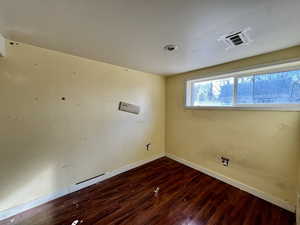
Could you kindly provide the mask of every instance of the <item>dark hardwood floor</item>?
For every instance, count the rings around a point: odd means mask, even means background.
[[[215,179],[167,158],[162,158],[145,165],[61,198],[52,201],[1,222],[0,225],[71,225],[76,219],[80,225],[128,225],[295,225],[295,215],[287,211]],[[153,192],[159,187],[158,193]]]

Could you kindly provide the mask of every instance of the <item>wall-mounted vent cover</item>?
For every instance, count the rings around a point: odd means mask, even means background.
[[[236,32],[229,33],[231,34],[221,36],[218,40],[218,41],[223,42],[226,46],[226,50],[231,48],[240,46],[244,45],[248,45],[252,40],[249,37],[248,32],[252,29],[248,28],[242,31]]]
[[[125,102],[120,102],[119,105],[119,109],[120,111],[124,111],[129,113],[138,114],[140,113],[140,107],[137,105],[130,104]]]

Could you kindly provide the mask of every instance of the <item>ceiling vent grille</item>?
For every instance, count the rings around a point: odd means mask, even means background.
[[[243,44],[245,44],[245,41],[241,34],[241,32],[239,32],[237,33],[226,37],[227,41],[229,41],[232,45],[237,46]]]
[[[232,48],[244,45],[248,45],[252,40],[249,37],[248,33],[250,30],[250,28],[247,29],[243,31],[235,32],[228,35],[224,35],[219,38],[218,41],[223,42],[226,46],[226,50]]]

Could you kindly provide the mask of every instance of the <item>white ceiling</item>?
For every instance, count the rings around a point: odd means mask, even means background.
[[[48,0],[0,0],[0,31],[6,38],[68,53],[152,73],[169,75],[201,68],[293,46],[300,44],[300,0]],[[254,41],[249,45],[228,50],[217,40],[220,36],[249,27],[252,29],[250,36]],[[170,43],[176,43],[179,47],[176,52],[167,52],[163,50],[163,46]]]

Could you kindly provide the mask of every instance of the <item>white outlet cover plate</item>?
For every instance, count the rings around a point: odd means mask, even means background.
[[[0,56],[3,57],[5,56],[5,39],[0,33]]]

